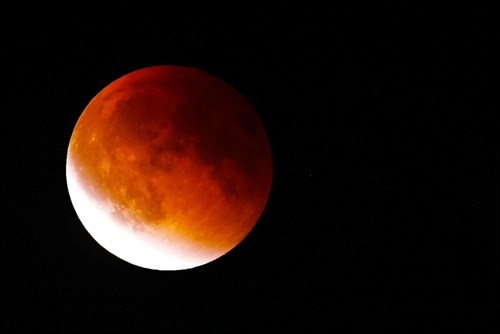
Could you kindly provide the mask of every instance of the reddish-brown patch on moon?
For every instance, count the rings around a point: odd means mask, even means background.
[[[159,244],[177,244],[177,251],[165,251],[164,258],[190,256],[193,260],[189,267],[207,263],[234,248],[252,229],[262,213],[269,195],[272,178],[272,162],[270,146],[262,123],[254,109],[238,92],[218,78],[193,68],[173,66],[154,66],[132,72],[116,80],[102,90],[87,106],[76,124],[69,144],[67,168],[78,182],[79,191],[98,203],[109,203],[116,222],[124,228],[131,227],[136,231],[145,230]],[[171,269],[160,264],[157,269]],[[112,223],[103,221],[93,225],[106,224]],[[78,204],[72,201],[78,214]],[[197,255],[201,259],[197,265]]]

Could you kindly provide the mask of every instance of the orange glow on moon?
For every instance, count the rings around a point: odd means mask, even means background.
[[[256,224],[266,205],[272,183],[272,160],[270,147],[264,127],[254,109],[239,93],[220,79],[194,68],[175,66],[151,66],[127,74],[110,83],[92,99],[79,118],[71,136],[67,154],[66,173],[69,194],[76,212],[86,229],[99,244],[116,256],[137,266],[159,270],[178,270],[191,268],[211,262],[228,252],[244,239]]]

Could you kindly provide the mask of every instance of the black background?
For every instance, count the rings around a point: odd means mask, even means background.
[[[417,327],[483,329],[498,325],[499,237],[498,127],[498,103],[492,101],[499,91],[492,65],[494,47],[500,35],[477,16],[454,23],[442,23],[427,31],[426,24],[404,26],[404,17],[396,25],[319,23],[290,20],[282,24],[216,24],[208,20],[179,26],[136,22],[125,31],[118,26],[96,29],[84,35],[36,31],[11,41],[5,72],[14,76],[7,83],[7,104],[0,117],[7,139],[2,142],[2,230],[2,327],[10,331],[37,330],[80,332],[143,332],[241,330],[279,332],[300,329],[321,333],[336,329],[394,329],[401,332]],[[274,176],[270,199],[256,227],[244,241],[224,257],[202,267],[184,271],[162,272],[135,267],[109,254],[90,237],[77,218],[67,192],[65,176],[66,149],[76,120],[92,97],[113,80],[135,69],[162,64],[193,66],[220,77],[241,92],[255,108],[266,127],[273,152]],[[354,9],[348,18],[358,17]]]

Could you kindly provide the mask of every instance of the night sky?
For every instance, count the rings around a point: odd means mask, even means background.
[[[0,116],[3,139],[1,246],[2,261],[1,328],[13,332],[25,330],[48,330],[52,332],[139,332],[253,330],[257,332],[283,332],[299,329],[322,333],[338,329],[396,330],[450,328],[483,329],[498,325],[499,237],[499,189],[498,102],[490,99],[498,94],[498,83],[492,84],[492,48],[500,34],[478,20],[440,25],[429,32],[417,27],[387,27],[357,24],[348,25],[290,22],[281,25],[237,24],[215,24],[207,22],[174,28],[158,23],[152,28],[140,25],[126,34],[116,27],[89,34],[68,37],[48,32],[33,33],[8,42],[6,67],[7,101]],[[246,239],[226,255],[209,264],[191,270],[164,272],[140,268],[122,261],[98,245],[79,222],[68,195],[65,176],[66,151],[74,125],[90,99],[113,80],[138,68],[161,64],[191,66],[213,74],[237,89],[254,107],[267,130],[273,154],[274,175],[270,198],[258,223]]]

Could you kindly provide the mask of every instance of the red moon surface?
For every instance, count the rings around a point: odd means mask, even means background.
[[[76,123],[68,147],[66,166],[66,175],[69,194],[74,208],[84,227],[99,244],[117,257],[140,267],[159,270],[183,270],[206,264],[224,255],[242,241],[257,223],[265,207],[270,192],[272,180],[272,159],[270,145],[262,122],[249,102],[233,88],[220,79],[203,71],[189,67],[165,66],[147,67],[131,72],[110,83],[90,101]]]

